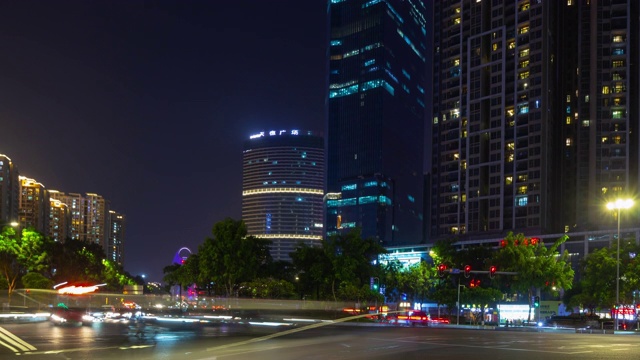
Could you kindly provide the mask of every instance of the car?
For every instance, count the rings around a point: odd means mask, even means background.
[[[395,315],[391,315],[389,318],[389,322],[393,324],[400,325],[409,325],[414,326],[419,325],[424,326],[428,326],[430,320],[430,316],[426,312],[418,310],[410,310],[405,312],[399,313]]]
[[[88,323],[93,322],[93,320],[89,318],[85,310],[84,309],[63,307],[58,307],[52,311],[50,316],[50,320],[53,325],[72,326],[78,325],[81,326]]]

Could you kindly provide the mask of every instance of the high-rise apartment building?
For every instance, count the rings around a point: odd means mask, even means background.
[[[67,193],[51,190],[49,195],[53,199],[58,200],[66,204],[69,208],[71,216],[71,224],[70,235],[71,239],[99,244],[105,248],[107,243],[108,225],[109,215],[108,217],[109,204],[102,196],[88,192],[85,196],[77,193]]]
[[[244,144],[243,159],[243,179],[242,218],[247,227],[248,235],[273,241],[270,250],[273,260],[290,260],[290,254],[300,242],[314,246],[319,245],[323,237],[324,153],[324,139],[310,132],[295,130],[273,130],[252,135]]]
[[[434,1],[433,95],[430,139],[432,143],[429,168],[429,233],[432,239],[458,235],[470,238],[503,234],[509,231],[538,234],[597,229],[610,226],[615,219],[605,208],[605,203],[620,196],[633,197],[638,191],[639,172],[638,139],[638,94],[638,2],[633,0],[583,1],[494,0],[490,1],[463,0],[451,1]]]
[[[563,220],[567,226],[581,230],[615,226],[617,219],[604,209],[604,203],[620,197],[633,198],[638,196],[640,177],[640,103],[637,99],[640,95],[640,53],[639,2],[635,0],[599,0],[595,1],[564,1],[561,8],[563,21],[573,21],[562,31],[563,41],[560,61],[565,65],[561,72],[566,80],[563,84],[561,114],[558,119],[564,126],[562,142],[566,173],[571,174],[564,183],[562,196],[568,204],[570,210]],[[637,205],[632,210],[626,211],[621,219],[624,226],[636,226],[640,212]],[[636,204],[640,202],[636,197]]]
[[[434,36],[432,138],[430,197],[430,236],[435,237],[453,235],[479,235],[515,230],[526,233],[542,233],[558,228],[553,206],[562,200],[558,197],[560,147],[557,93],[557,19],[554,1],[445,1],[434,1]]]
[[[363,238],[373,238],[385,245],[422,243],[423,239],[424,145],[427,60],[427,24],[425,3],[420,0],[330,0],[329,5],[330,30],[329,49],[329,74],[327,134],[327,197],[326,234],[331,235],[360,227]]]
[[[109,225],[107,242],[104,250],[105,250],[107,259],[122,265],[124,262],[124,244],[126,225],[126,219],[125,215],[116,212],[112,210],[109,210]]]
[[[50,199],[49,222],[49,227],[48,236],[56,242],[64,242],[71,237],[71,214],[68,205],[60,200],[56,199]]]
[[[19,190],[19,175],[17,167],[7,155],[0,154],[0,227],[6,226],[18,222]]]
[[[47,234],[49,229],[49,221],[50,201],[48,192],[42,184],[33,179],[22,176],[20,176],[19,205],[19,223],[21,229],[31,228],[43,234]]]

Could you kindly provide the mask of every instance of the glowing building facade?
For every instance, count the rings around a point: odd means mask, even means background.
[[[19,175],[17,167],[7,155],[0,154],[0,226],[6,226],[18,221],[19,197]]]
[[[248,235],[272,240],[271,253],[274,260],[290,260],[290,254],[300,242],[315,245],[319,244],[323,237],[324,153],[324,145],[323,138],[310,132],[294,130],[280,130],[263,132],[253,135],[244,143],[243,160],[243,179],[242,218],[247,227]]]
[[[21,229],[30,228],[35,230],[43,234],[47,234],[49,229],[49,213],[50,201],[48,192],[43,185],[35,180],[26,177],[20,176],[19,205],[19,223]]]

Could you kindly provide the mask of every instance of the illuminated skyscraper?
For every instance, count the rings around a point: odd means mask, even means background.
[[[18,221],[19,195],[19,175],[17,167],[7,155],[0,154],[0,226],[5,226]]]
[[[107,259],[122,265],[124,261],[124,244],[126,225],[126,220],[125,215],[109,210],[109,226],[107,242],[105,248]]]
[[[57,199],[50,199],[49,224],[49,229],[48,236],[57,242],[64,242],[70,237],[71,221],[71,216],[69,206],[65,203]]]
[[[47,234],[49,229],[49,220],[50,202],[48,192],[42,184],[33,179],[31,179],[20,175],[19,208],[19,223],[21,229],[31,228],[43,234]]]
[[[327,201],[326,232],[330,235],[360,227],[363,238],[373,238],[385,245],[414,244],[423,242],[424,134],[426,116],[427,34],[426,7],[422,0],[330,0],[329,5],[330,29],[327,137]]]
[[[594,229],[611,226],[616,220],[603,206],[608,199],[633,196],[638,193],[639,149],[638,69],[639,57],[638,0],[582,1],[441,0],[433,2],[434,24],[433,98],[431,138],[432,150],[429,160],[430,190],[429,233],[432,239],[454,236],[475,237],[499,236],[509,231],[520,232],[532,235]]]
[[[289,254],[294,251],[297,244],[302,242],[312,245],[318,245],[323,237],[324,153],[323,138],[310,133],[296,130],[277,130],[253,135],[245,142],[243,154],[243,185],[242,218],[247,227],[248,234],[273,241],[270,251],[274,260],[290,260]]]
[[[108,221],[108,203],[102,196],[88,192],[86,196],[76,193],[65,193],[52,190],[50,194],[51,199],[59,200],[64,203],[69,207],[71,216],[71,223],[70,236],[72,239],[99,244],[106,249],[108,231],[107,227]]]

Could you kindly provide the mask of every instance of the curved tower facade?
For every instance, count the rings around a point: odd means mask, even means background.
[[[274,260],[290,260],[290,254],[300,242],[315,245],[319,244],[323,236],[324,155],[324,143],[323,138],[307,131],[289,130],[266,131],[253,135],[245,142],[243,154],[243,185],[242,218],[247,227],[248,234],[260,238],[264,238],[272,241],[271,254]]]

